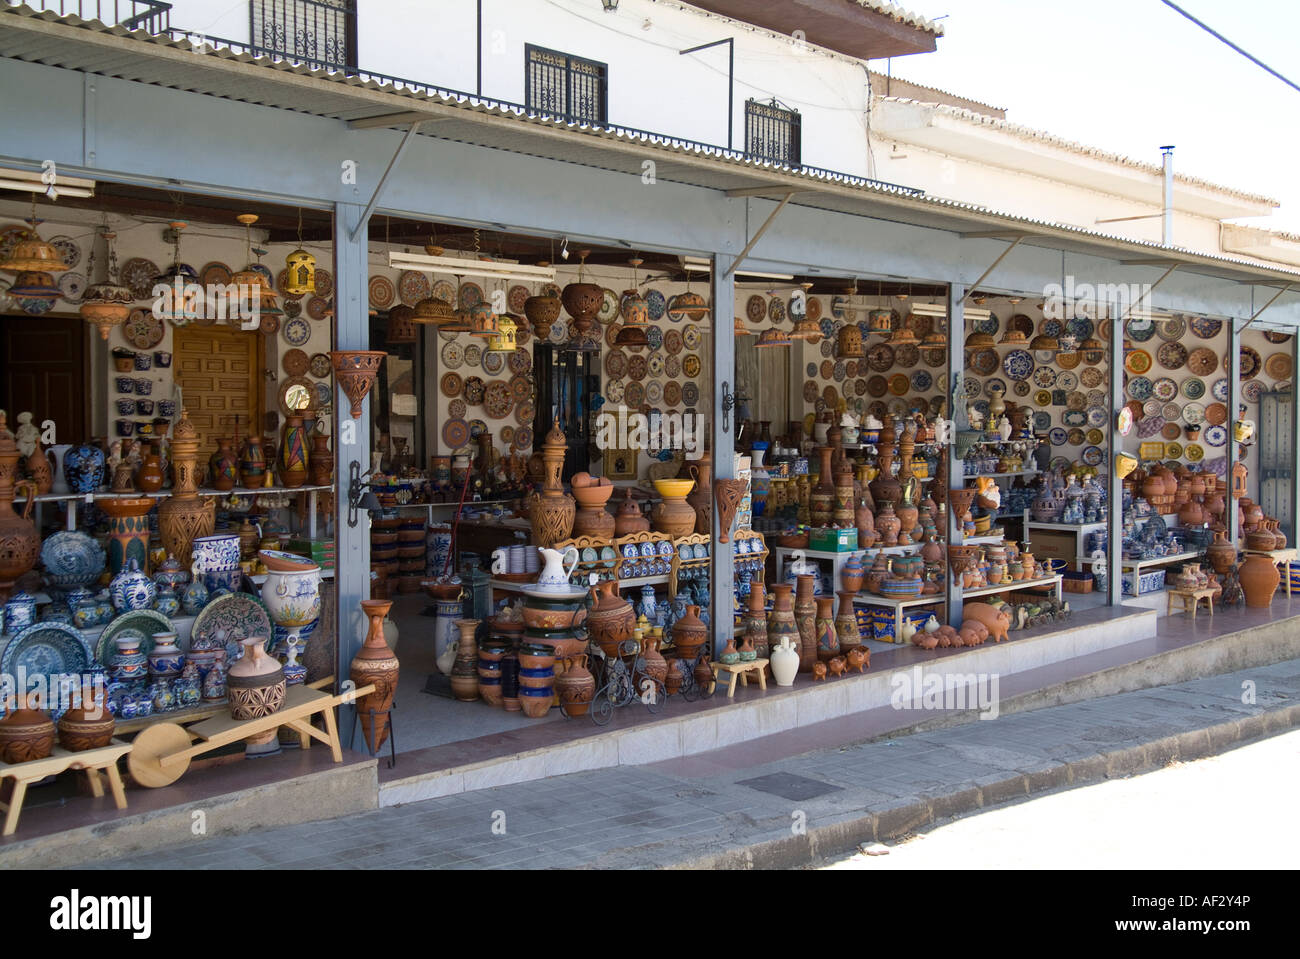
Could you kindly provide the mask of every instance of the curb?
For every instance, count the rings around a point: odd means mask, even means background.
[[[1300,704],[1271,709],[1229,721],[1114,750],[982,782],[947,793],[874,811],[863,811],[809,828],[805,834],[761,841],[729,849],[703,853],[670,864],[665,868],[713,870],[754,869],[785,870],[803,868],[828,858],[848,854],[864,841],[884,842],[961,815],[1064,787],[1080,785],[1152,771],[1175,761],[1193,761],[1222,753],[1239,745],[1300,727]]]

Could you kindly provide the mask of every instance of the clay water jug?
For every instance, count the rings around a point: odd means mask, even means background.
[[[700,650],[708,642],[708,628],[699,618],[700,606],[687,606],[685,615],[676,620],[672,627],[673,644],[682,659],[693,659],[699,654]]]
[[[364,600],[360,605],[369,622],[368,629],[363,645],[351,662],[349,674],[357,689],[373,684],[375,691],[359,698],[357,708],[362,730],[371,753],[377,752],[387,739],[389,732],[389,719],[387,712],[391,707],[396,690],[399,674],[399,662],[386,642],[383,625],[384,619],[392,605],[391,601]]]
[[[1246,605],[1251,607],[1262,608],[1269,607],[1280,582],[1280,574],[1271,557],[1258,554],[1249,554],[1241,566],[1239,572],[1239,581],[1244,592]]]
[[[587,657],[584,653],[564,659],[562,673],[557,674],[554,683],[554,691],[566,716],[573,717],[587,715],[596,690],[596,680],[587,667]]]
[[[1236,548],[1228,541],[1226,532],[1216,530],[1214,540],[1206,549],[1207,559],[1216,574],[1223,575],[1229,572],[1237,557]]]
[[[801,650],[801,670],[803,662],[803,623],[796,621],[799,610],[793,602],[792,589],[789,584],[774,584],[771,588],[773,596],[773,608],[767,618],[767,637],[769,650],[780,642],[783,637],[788,637],[792,643],[799,643]],[[801,597],[805,592],[811,600],[812,577],[808,576],[806,587],[804,583],[805,577],[799,579]]]
[[[695,521],[694,532],[712,535],[713,484],[712,483],[712,467],[710,454],[705,450],[699,460],[686,466],[686,470],[690,478],[695,480],[695,486],[685,499],[695,511]]]

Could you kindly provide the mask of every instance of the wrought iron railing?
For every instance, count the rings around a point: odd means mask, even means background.
[[[28,6],[36,10],[53,12],[61,16],[75,16],[85,20],[95,20],[110,26],[120,26],[132,30],[144,30],[152,34],[166,33],[170,28],[170,14],[172,4],[155,0],[3,0],[9,6]]]
[[[354,68],[356,60],[356,0],[250,0],[250,35],[254,52],[258,54],[268,54],[319,67]]]
[[[801,155],[801,118],[799,112],[784,108],[775,101],[764,103],[751,99],[746,102],[745,124],[746,128],[746,151],[754,157],[794,168],[800,167]]]
[[[571,128],[601,131],[629,141],[740,161],[756,162],[775,171],[788,170],[829,184],[872,187],[909,195],[921,195],[924,190],[853,174],[808,165],[784,163],[751,155],[744,150],[608,122],[594,122],[524,104],[465,92],[420,81],[304,58],[289,51],[270,50],[257,45],[163,25],[137,27],[173,40],[188,42],[198,53],[220,49],[251,55],[267,61],[303,65],[333,73],[345,73],[359,81],[530,118],[551,121]],[[95,7],[150,7],[160,18],[169,16],[171,5],[147,0],[0,0],[7,6],[26,6],[110,22],[92,12]],[[127,16],[126,21],[137,20],[145,13],[141,11]],[[74,7],[86,8],[90,13],[79,13]],[[355,58],[355,43],[350,50]]]

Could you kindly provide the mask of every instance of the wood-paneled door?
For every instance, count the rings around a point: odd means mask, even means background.
[[[265,367],[263,334],[215,326],[209,327],[189,325],[176,330],[173,361],[175,379],[181,390],[182,402],[200,437],[200,462],[217,449],[217,438],[234,436],[237,428],[241,441],[252,429],[261,434],[265,397],[263,371]]]
[[[54,421],[56,442],[77,443],[90,439],[89,382],[87,359],[87,324],[79,317],[37,316],[19,313],[0,315],[0,407],[6,410],[9,430],[16,429],[18,412],[33,412],[33,422],[38,426],[47,419]]]

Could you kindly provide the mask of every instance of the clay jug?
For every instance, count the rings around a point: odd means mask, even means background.
[[[53,470],[47,454],[42,452],[38,444],[36,450],[25,459],[26,470],[32,481],[36,486],[38,495],[48,494],[52,491],[54,480]]]
[[[306,483],[308,468],[308,438],[301,413],[293,412],[286,419],[279,451],[279,480],[282,485],[289,488],[296,488]],[[229,442],[225,440],[222,447],[228,450]]]
[[[816,655],[819,661],[825,662],[839,654],[839,643],[833,611],[834,597],[817,597],[816,602],[815,627],[816,637]]]
[[[456,620],[454,624],[459,631],[457,653],[450,672],[450,684],[454,698],[463,702],[473,702],[479,698],[479,679],[477,669],[478,651],[475,636],[479,620]]]
[[[909,477],[907,481],[901,488],[901,499],[895,511],[900,524],[899,543],[903,542],[905,536],[907,545],[913,542],[918,523],[919,511],[914,502],[915,491],[918,484],[915,477]]]
[[[929,565],[941,564],[944,560],[945,553],[944,548],[938,541],[936,536],[930,535],[921,550],[921,554],[926,564]]]
[[[623,503],[619,507],[615,516],[614,536],[621,537],[634,533],[650,531],[650,522],[643,514],[632,495],[632,488],[628,486]]]
[[[1269,520],[1268,527],[1275,537],[1275,544],[1274,549],[1283,549],[1287,548],[1287,538],[1284,532],[1280,528],[1280,520]]]
[[[1228,540],[1225,532],[1216,531],[1214,540],[1206,550],[1207,559],[1216,574],[1223,575],[1229,572],[1237,557],[1236,549]]]
[[[212,488],[222,492],[232,490],[236,484],[237,476],[237,463],[232,446],[232,437],[222,437],[218,439],[218,448],[210,458],[209,464]]]
[[[861,547],[875,530],[874,516],[866,495],[858,496],[858,498],[854,513],[854,521],[859,533],[859,544]]]
[[[1245,534],[1245,545],[1247,550],[1268,552],[1274,549],[1275,540],[1273,535],[1262,523]]]
[[[595,679],[587,667],[587,655],[582,654],[565,659],[563,672],[557,675],[554,682],[554,690],[565,715],[572,717],[587,715],[597,687]]]
[[[134,481],[137,489],[143,493],[153,493],[161,490],[164,482],[164,473],[161,465],[160,456],[156,446],[151,445],[145,454],[142,462],[135,475]]]
[[[694,659],[708,640],[708,628],[699,618],[700,606],[687,606],[685,615],[676,620],[672,627],[673,644],[682,659]]]
[[[645,676],[654,680],[660,685],[666,685],[668,670],[668,663],[659,651],[658,647],[660,642],[657,638],[649,637],[643,642],[642,661],[642,671]],[[636,685],[640,688],[640,681],[638,680]],[[662,693],[663,689],[657,692]]]
[[[885,500],[880,507],[875,518],[875,525],[877,530],[882,536],[881,545],[888,547],[899,545],[899,535],[903,525],[901,521],[895,512],[892,500]]]
[[[687,464],[688,477],[695,480],[695,487],[685,498],[695,511],[695,533],[712,534],[712,526],[713,490],[711,457],[706,449],[698,461],[692,464]]]
[[[391,601],[366,600],[359,604],[369,620],[368,631],[363,645],[350,664],[350,677],[358,689],[373,684],[375,691],[359,698],[357,704],[362,730],[370,750],[373,754],[383,745],[389,735],[389,719],[387,712],[391,707],[399,676],[399,661],[386,643],[383,628],[384,619],[392,605]]]
[[[1247,556],[1239,571],[1239,581],[1245,594],[1245,601],[1247,606],[1259,608],[1268,608],[1281,580],[1280,574],[1271,557],[1257,554],[1252,554]]]
[[[619,656],[619,647],[621,643],[631,638],[636,624],[636,616],[632,604],[620,596],[617,590],[618,584],[617,580],[607,580],[592,589],[592,603],[587,619],[588,634],[600,647],[607,657]]]
[[[329,448],[329,437],[326,433],[316,432],[312,434],[312,445],[309,462],[309,476],[311,484],[319,486],[329,485],[333,472],[333,456]]]

